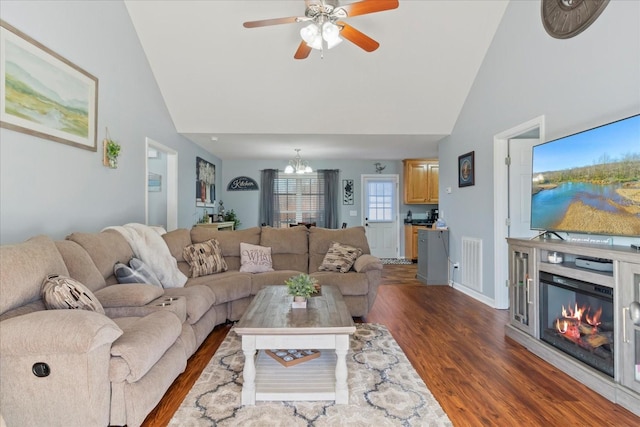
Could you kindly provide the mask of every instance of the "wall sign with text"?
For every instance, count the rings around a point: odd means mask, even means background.
[[[249,177],[245,176],[242,176],[231,179],[227,186],[227,191],[243,191],[258,190],[259,188],[257,182],[253,179]]]

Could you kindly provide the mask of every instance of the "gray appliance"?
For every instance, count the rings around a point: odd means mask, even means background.
[[[417,270],[417,279],[423,283],[429,285],[448,285],[448,264],[449,242],[449,235],[448,230],[424,229],[426,230],[418,230],[418,247]]]

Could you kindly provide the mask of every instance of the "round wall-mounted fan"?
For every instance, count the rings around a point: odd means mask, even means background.
[[[304,59],[308,57],[312,49],[323,50],[325,46],[330,49],[343,41],[343,37],[369,53],[380,47],[378,42],[341,20],[350,17],[398,8],[398,0],[364,0],[344,5],[339,5],[337,0],[305,0],[306,5],[305,16],[279,18],[245,22],[243,27],[250,28],[302,22],[308,23],[300,31],[302,40],[294,56],[295,59]]]

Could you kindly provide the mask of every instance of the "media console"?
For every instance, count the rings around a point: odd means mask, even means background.
[[[640,416],[640,322],[634,325],[632,309],[640,299],[640,253],[628,247],[570,243],[556,239],[520,239],[508,238],[509,252],[510,321],[505,328],[505,334],[551,364],[610,400]]]

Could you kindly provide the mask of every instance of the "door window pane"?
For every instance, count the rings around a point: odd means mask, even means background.
[[[368,181],[367,196],[368,197],[367,204],[367,215],[368,221],[374,222],[378,221],[383,222],[393,221],[392,208],[392,204],[394,196],[394,186],[393,182],[379,181]]]

